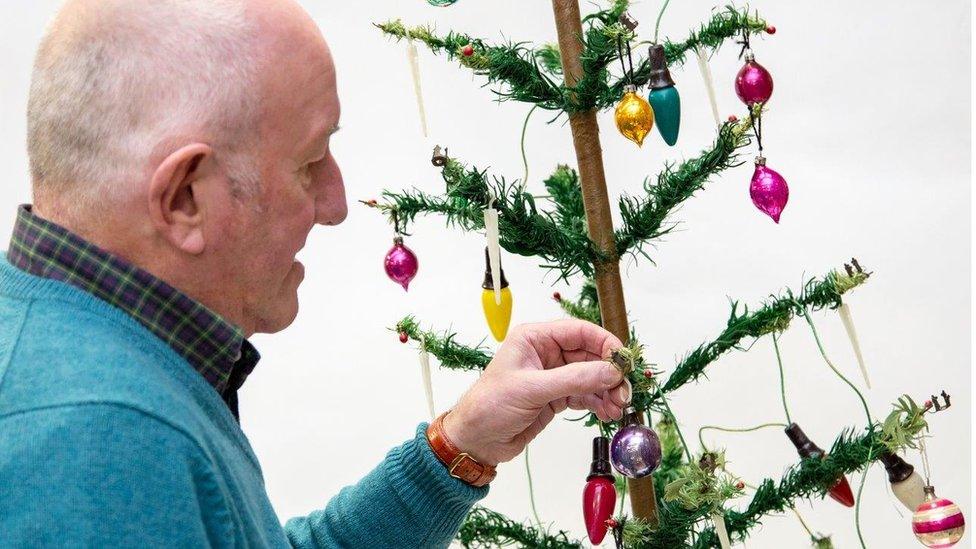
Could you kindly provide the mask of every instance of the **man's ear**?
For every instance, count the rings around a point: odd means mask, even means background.
[[[203,228],[205,212],[195,195],[195,185],[202,179],[201,166],[210,164],[213,157],[213,149],[207,144],[195,143],[180,148],[164,158],[153,174],[150,184],[148,200],[150,218],[155,229],[176,248],[188,254],[197,255],[203,252],[206,246]]]

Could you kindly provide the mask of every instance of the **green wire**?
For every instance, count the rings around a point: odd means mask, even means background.
[[[523,189],[527,183],[529,171],[526,151],[525,146],[525,141],[528,123],[530,118],[534,111],[538,108],[539,104],[535,104],[529,111],[524,121],[521,136],[521,140],[520,144],[523,164],[524,168],[524,173],[521,185]]]
[[[674,424],[675,431],[678,435],[685,453],[690,464],[693,460],[692,455],[680,429],[676,416],[673,413],[659,385],[654,381],[654,385],[657,390],[660,399]]]
[[[784,428],[788,426],[781,423],[765,423],[753,427],[745,428],[731,428],[709,425],[703,426],[700,428],[698,433],[699,441],[703,449],[707,451],[708,449],[704,442],[702,434],[706,430],[716,430],[724,432],[742,433],[749,432],[753,432],[764,428],[775,427]]]
[[[810,326],[819,350],[824,360],[831,370],[854,391],[860,400],[865,412],[868,422],[869,429],[874,423],[866,401],[863,395],[852,382],[839,371],[828,358],[826,354],[818,333],[810,315],[804,305],[802,313],[807,322]]]
[[[539,529],[542,530],[542,524],[537,511],[534,492],[533,483],[529,460],[529,445],[526,445],[524,452],[524,460],[526,473],[527,477],[531,509]]]
[[[654,43],[657,44],[658,40],[660,23],[663,16],[669,4],[670,0],[665,0],[665,1],[658,15],[655,26]]]
[[[785,378],[781,355],[778,345],[778,339],[775,333],[772,336],[774,344],[775,353],[777,358],[779,373],[781,393],[782,402],[787,421],[790,425],[792,422],[787,404],[785,389]]]
[[[832,371],[846,383],[857,395],[860,400],[866,414],[869,428],[874,425],[867,403],[863,395],[852,382],[841,373],[832,363],[827,356],[824,349],[818,333],[807,309],[803,307],[803,315],[810,326],[819,350],[823,358]],[[855,514],[855,526],[862,549],[867,549],[860,526],[860,500],[869,466],[866,466],[864,471],[857,495]],[[869,448],[869,460],[873,457]]]

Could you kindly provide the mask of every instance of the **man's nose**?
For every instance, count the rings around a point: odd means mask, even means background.
[[[320,175],[320,179],[317,183],[316,204],[316,212],[315,223],[325,225],[338,225],[346,219],[348,212],[344,183],[341,171],[330,151]]]

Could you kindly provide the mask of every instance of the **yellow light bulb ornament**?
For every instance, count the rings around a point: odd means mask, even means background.
[[[503,341],[507,334],[511,319],[513,302],[511,291],[503,270],[499,264],[500,276],[500,299],[496,301],[496,297],[490,263],[486,249],[486,268],[484,280],[482,286],[482,304],[487,323],[494,338],[499,342]]]
[[[645,99],[636,93],[636,86],[627,84],[624,88],[624,95],[615,111],[615,122],[620,133],[625,137],[641,146],[646,135],[652,130],[654,122],[654,115],[652,107]]]

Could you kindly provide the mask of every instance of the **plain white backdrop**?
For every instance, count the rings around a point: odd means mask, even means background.
[[[904,392],[920,401],[944,388],[954,396],[952,411],[931,418],[932,484],[970,514],[970,3],[963,0],[936,2],[752,2],[779,32],[754,42],[757,59],[771,71],[777,84],[764,125],[766,157],[790,182],[791,198],[779,226],[752,207],[748,194],[751,164],[727,171],[675,214],[682,227],[650,251],[657,265],[626,259],[623,265],[630,318],[647,348],[647,358],[667,371],[690,349],[722,331],[732,298],[756,305],[767,295],[829,271],[855,256],[875,275],[849,297],[874,385],[866,395],[875,417],[883,417]],[[387,40],[371,23],[401,16],[408,23],[429,23],[498,41],[552,42],[555,36],[549,2],[462,0],[449,9],[432,8],[424,0],[356,2],[303,0],[330,42],[338,68],[343,130],[333,141],[351,202],[349,219],[337,228],[315,230],[301,256],[308,273],[300,292],[302,309],[294,325],[281,334],[253,338],[264,357],[241,395],[242,425],[261,459],[270,496],[282,519],[312,511],[375,466],[389,448],[408,438],[427,416],[415,350],[399,343],[389,328],[404,314],[414,314],[426,325],[457,330],[463,342],[477,343],[488,334],[480,308],[483,236],[448,230],[440,218],[420,219],[407,243],[420,255],[421,269],[408,294],[384,276],[380,261],[391,243],[391,229],[380,216],[354,202],[407,186],[439,191],[444,184],[428,160],[433,144],[447,145],[454,156],[514,180],[523,173],[518,138],[529,105],[497,102],[480,77],[421,50],[421,74],[432,134],[422,137],[403,43]],[[24,118],[33,52],[59,1],[3,0],[0,4],[0,159],[5,171],[0,193],[0,249],[10,234],[16,204],[30,201]],[[749,353],[731,352],[709,368],[709,379],[674,393],[672,404],[690,441],[701,425],[745,426],[783,420],[771,340],[763,339]],[[712,141],[715,128],[695,62],[671,70],[683,98],[683,120],[678,146],[668,149],[654,132],[641,151],[616,133],[610,112],[600,115],[610,196],[640,192],[641,183],[668,162],[692,156]],[[824,448],[844,427],[864,425],[857,398],[825,367],[806,324],[799,320],[781,339],[792,416]],[[530,448],[538,511],[544,521],[583,539],[580,503],[593,432],[559,418]],[[798,457],[783,433],[775,429],[746,435],[710,435],[711,444],[726,447],[731,468],[750,483],[779,474]],[[550,294],[574,295],[579,279],[570,288],[536,266],[540,261],[505,254],[505,268],[515,296],[514,323],[560,318]],[[882,467],[876,466],[867,477],[860,522],[870,547],[915,547],[909,519],[890,494]],[[537,110],[528,128],[529,188],[542,195],[541,180],[559,163],[575,163],[568,126]],[[502,466],[485,505],[518,519],[531,518],[523,462],[520,458]],[[826,499],[798,504],[811,528],[832,535],[837,547],[857,547],[853,511]],[[747,544],[754,548],[806,547],[807,539],[795,517],[769,517]],[[862,388],[854,358],[835,312],[814,316],[830,357]],[[711,61],[722,116],[744,112],[732,89],[738,49],[730,42]],[[662,35],[678,39],[709,17],[713,2],[673,2],[662,22]],[[434,393],[439,410],[451,405],[476,376],[434,371]],[[633,4],[642,38],[650,38],[659,1]]]

